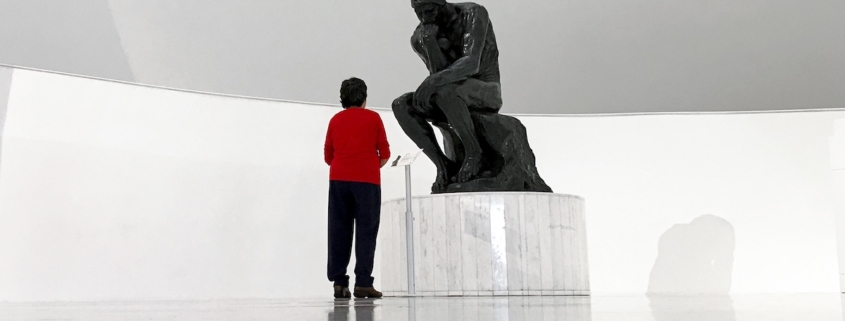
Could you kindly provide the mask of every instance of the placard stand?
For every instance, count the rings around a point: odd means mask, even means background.
[[[391,167],[405,166],[406,208],[406,240],[408,287],[408,295],[415,295],[415,281],[414,260],[413,215],[412,209],[411,178],[411,165],[417,157],[423,150],[418,150],[415,152],[409,153],[399,156],[391,165]]]

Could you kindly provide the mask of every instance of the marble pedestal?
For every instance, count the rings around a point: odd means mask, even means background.
[[[442,194],[414,197],[412,201],[414,217],[414,241],[416,294],[425,296],[586,295],[590,295],[585,222],[584,200],[577,196],[546,193],[522,193],[492,192],[481,193]],[[383,202],[378,248],[381,260],[381,289],[387,296],[403,296],[408,294],[406,248],[405,199]]]

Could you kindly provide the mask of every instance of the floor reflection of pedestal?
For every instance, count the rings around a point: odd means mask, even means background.
[[[425,296],[571,295],[590,295],[585,224],[584,200],[577,196],[546,193],[462,193],[413,197],[414,222],[415,283],[417,294]],[[385,202],[382,206],[382,216],[378,249],[381,254],[381,286],[386,295],[406,295],[408,290],[406,254],[405,199]]]

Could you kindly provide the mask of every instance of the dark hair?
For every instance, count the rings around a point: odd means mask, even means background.
[[[362,105],[367,98],[367,87],[364,81],[358,78],[353,77],[343,81],[341,86],[340,93],[341,103],[343,108],[358,107]]]

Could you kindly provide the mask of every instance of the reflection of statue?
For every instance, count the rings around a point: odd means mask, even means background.
[[[393,108],[396,117],[405,132],[436,165],[437,175],[432,191],[436,193],[444,192],[494,190],[551,192],[536,172],[533,155],[527,143],[524,127],[514,118],[497,114],[502,105],[497,42],[486,9],[475,3],[448,4],[445,0],[412,0],[411,4],[421,22],[411,37],[412,47],[425,63],[430,74],[415,92],[403,95],[394,101]],[[438,144],[429,122],[440,128],[444,137],[444,152]]]

